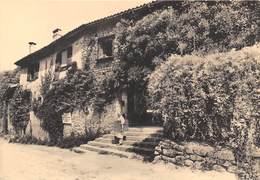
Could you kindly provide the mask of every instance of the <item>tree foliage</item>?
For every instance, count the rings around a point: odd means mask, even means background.
[[[124,21],[117,25],[120,35],[118,36],[119,44],[119,55],[122,59],[132,63],[145,64],[151,64],[151,60],[155,64],[162,58],[166,57],[170,54],[182,54],[199,53],[220,52],[229,50],[233,48],[239,49],[245,46],[251,45],[258,41],[257,20],[259,16],[257,10],[258,2],[245,2],[237,1],[235,2],[181,2],[181,5],[176,8],[170,6],[164,9],[156,11],[144,17],[140,20],[136,22]]]

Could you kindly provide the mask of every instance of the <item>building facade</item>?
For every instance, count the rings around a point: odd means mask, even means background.
[[[88,23],[83,25],[60,37],[60,29],[53,30],[54,41],[40,50],[32,53],[18,61],[15,64],[21,67],[20,84],[24,90],[30,90],[31,92],[32,99],[40,98],[40,90],[43,78],[48,74],[53,75],[56,79],[60,79],[66,76],[67,71],[73,62],[76,63],[79,69],[83,69],[86,62],[95,74],[97,80],[110,75],[109,74],[116,63],[120,63],[120,59],[117,59],[114,55],[118,49],[115,45],[115,41],[114,40],[116,36],[114,29],[117,23],[124,19],[135,21],[152,12],[161,8],[163,8],[174,4],[170,1],[154,1],[154,2],[143,5],[111,16]],[[128,99],[129,99],[127,91],[119,95],[119,99],[115,99],[111,104],[106,106],[101,114],[97,115],[92,111],[91,107],[89,107],[89,114],[85,114],[79,111],[74,112],[70,114],[64,114],[63,118],[64,124],[63,136],[69,136],[72,134],[83,134],[88,126],[89,126],[98,118],[102,123],[109,130],[116,119],[118,114],[123,109],[120,105],[119,100],[124,102],[125,105],[123,111],[127,112]],[[48,138],[48,133],[43,131],[41,128],[41,122],[35,115],[32,110],[30,113],[30,120],[26,132],[30,133],[35,137],[43,139]],[[84,59],[86,53],[89,53],[86,44],[94,40],[94,45],[89,56],[89,60]],[[126,124],[130,123],[128,120]]]

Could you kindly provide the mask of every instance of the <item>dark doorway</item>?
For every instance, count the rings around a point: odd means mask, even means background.
[[[127,100],[128,104],[127,107],[128,117],[129,127],[138,126],[147,126],[152,125],[151,121],[147,118],[146,111],[146,105],[145,92],[142,92],[144,91],[137,88],[129,88],[127,92]]]

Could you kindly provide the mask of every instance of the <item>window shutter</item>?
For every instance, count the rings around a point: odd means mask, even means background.
[[[56,56],[56,64],[61,64],[61,53],[58,53]]]
[[[31,70],[32,69],[28,68],[27,73],[27,81],[31,81]]]
[[[69,47],[67,50],[67,58],[71,58],[72,56],[72,47]]]
[[[34,75],[34,79],[38,79],[39,69],[39,63],[37,63],[36,65],[35,63]]]

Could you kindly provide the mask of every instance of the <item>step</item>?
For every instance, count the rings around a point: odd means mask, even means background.
[[[90,151],[96,152],[100,154],[112,155],[117,156],[121,158],[137,159],[139,160],[148,161],[152,161],[153,159],[153,157],[145,155],[140,155],[135,153],[129,152],[119,151],[114,149],[110,149],[106,148],[107,149],[91,146],[86,144],[84,147],[84,149],[80,147],[75,147],[71,150],[77,153],[88,153]]]
[[[131,152],[144,153],[154,153],[154,148],[149,148],[139,147],[128,145],[123,144],[123,145],[114,144],[108,143],[104,143],[95,141],[91,141],[86,145],[96,146],[94,147],[104,148],[115,149],[121,151]],[[83,148],[85,147],[85,143],[84,145],[79,146]]]
[[[133,136],[126,136],[126,140],[128,140],[140,142],[142,141],[143,142],[149,142],[147,141],[152,142],[157,142],[161,140],[161,138],[159,137],[149,137]],[[113,138],[114,140],[114,135],[110,134],[108,134],[101,137],[105,139],[110,139],[112,141]]]
[[[163,133],[161,132],[152,133],[148,132],[136,132],[126,131],[124,134],[127,136],[144,136],[159,137],[163,137]]]
[[[123,144],[136,146],[143,147],[156,147],[154,146],[158,145],[159,142],[149,141],[145,142],[147,141],[139,141],[127,140],[123,142]],[[94,141],[105,143],[112,143],[112,140],[114,139],[102,138],[98,138]]]
[[[151,139],[160,139],[164,136],[162,136],[158,134],[136,134],[136,135],[125,133],[126,139],[132,139],[130,140],[134,139],[138,140]],[[114,138],[115,135],[113,133],[111,134],[107,134],[102,137],[105,137]]]
[[[161,127],[130,127],[129,126],[128,131],[135,132],[152,132],[150,133],[159,132],[163,132],[163,128]]]

